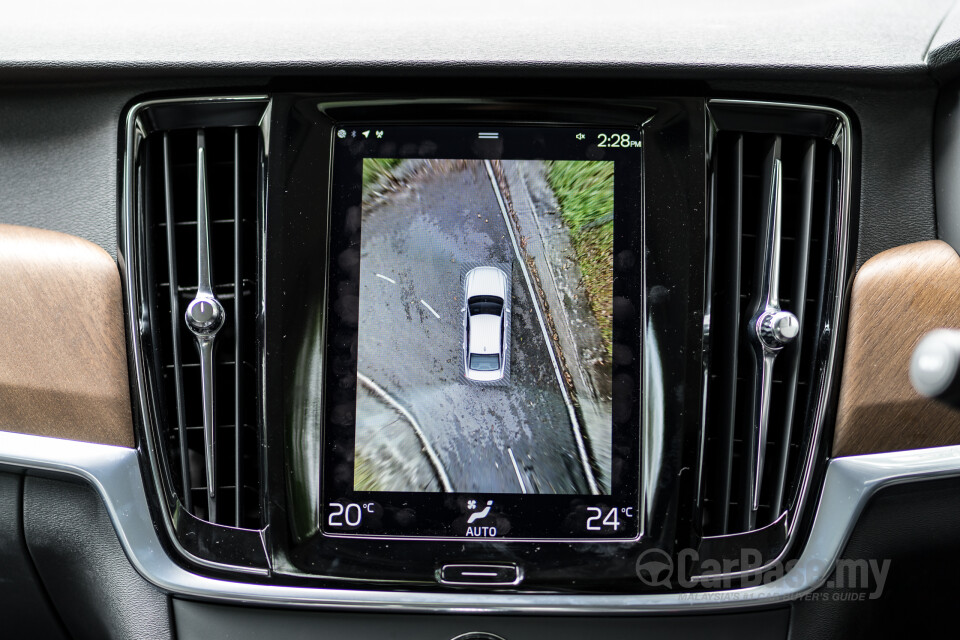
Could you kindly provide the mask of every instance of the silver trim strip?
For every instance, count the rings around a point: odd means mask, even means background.
[[[780,579],[764,585],[702,594],[680,593],[657,595],[574,595],[428,593],[326,589],[250,584],[194,575],[173,561],[165,552],[151,518],[135,449],[0,432],[0,467],[43,471],[78,477],[91,484],[103,500],[121,544],[134,567],[146,579],[166,592],[204,599],[259,604],[370,610],[523,613],[594,613],[667,612],[723,609],[788,601],[816,589],[827,579],[867,501],[882,487],[909,482],[960,476],[960,445],[955,446],[834,459],[828,465],[823,492],[808,543],[793,569]]]

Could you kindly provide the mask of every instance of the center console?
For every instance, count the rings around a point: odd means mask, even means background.
[[[193,571],[255,584],[400,591],[636,594],[732,588],[761,577],[798,552],[809,523],[807,505],[821,474],[820,433],[830,411],[849,227],[850,129],[845,116],[831,108],[682,96],[624,100],[422,99],[273,93],[261,96],[155,98],[130,107],[125,132],[125,274],[143,320],[130,339],[141,391],[140,427],[154,510],[172,554]]]

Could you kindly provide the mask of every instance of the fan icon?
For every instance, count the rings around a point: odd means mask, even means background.
[[[477,504],[476,501],[471,499],[472,500],[468,500],[467,505],[468,509],[472,510],[476,509]]]

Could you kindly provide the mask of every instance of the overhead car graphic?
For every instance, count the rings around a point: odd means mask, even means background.
[[[504,376],[505,363],[509,353],[505,338],[506,326],[510,295],[507,275],[498,267],[484,266],[475,268],[467,273],[464,280],[464,294],[463,323],[464,375],[469,381],[488,382],[501,380]]]

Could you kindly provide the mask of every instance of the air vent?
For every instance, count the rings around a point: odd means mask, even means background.
[[[709,231],[709,297],[706,318],[707,369],[702,470],[702,529],[705,536],[721,536],[774,528],[774,548],[787,541],[796,521],[795,511],[803,499],[829,396],[839,315],[841,276],[845,269],[847,126],[838,112],[807,107],[715,101],[709,105],[716,129],[711,148],[712,213]]]
[[[148,320],[143,342],[156,393],[154,428],[163,480],[174,507],[212,524],[251,529],[262,527],[261,433],[258,404],[260,348],[258,333],[260,298],[259,224],[262,195],[264,152],[258,118],[234,104],[170,104],[153,111],[155,128],[142,138],[138,151],[136,195],[142,247],[141,289]],[[263,113],[262,102],[253,109]]]

